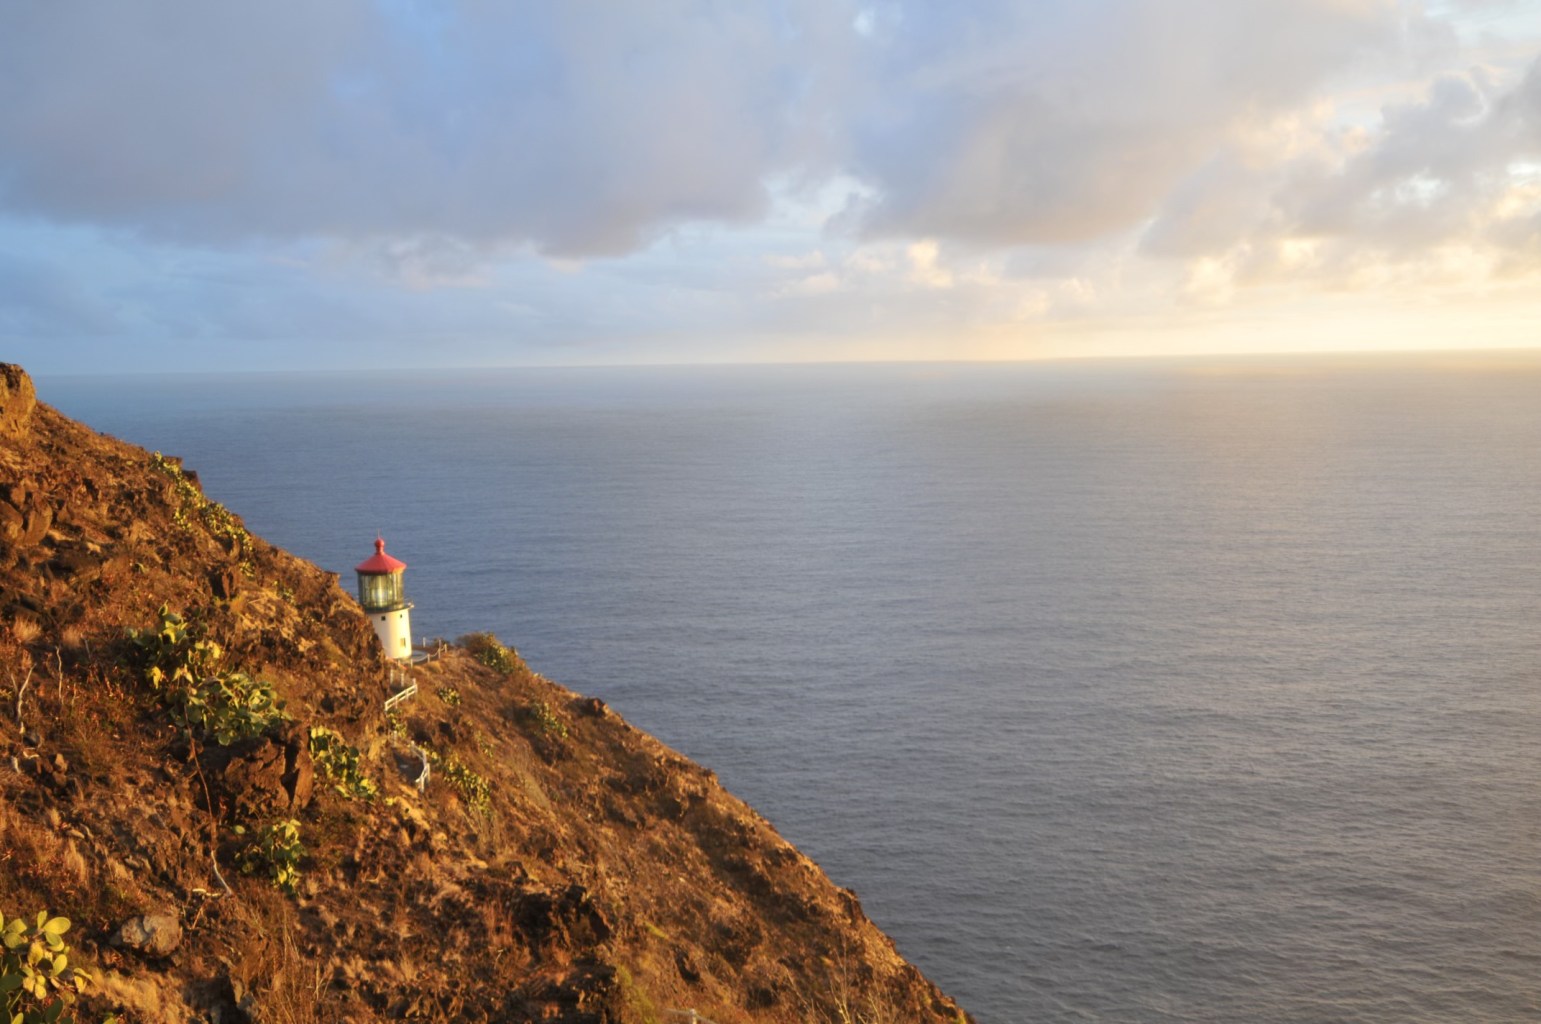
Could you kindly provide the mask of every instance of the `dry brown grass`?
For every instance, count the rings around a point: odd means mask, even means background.
[[[250,992],[258,1009],[254,1017],[268,1024],[315,1024],[335,1018],[335,1014],[322,1011],[332,978],[332,968],[323,962],[306,956],[295,941],[299,927],[293,906],[281,895],[254,886],[245,888],[235,911],[237,919],[252,939],[244,948],[242,958],[233,965],[232,978]]]
[[[17,642],[24,645],[32,643],[42,635],[42,628],[36,620],[29,617],[19,617],[12,620],[10,627],[11,634]]]
[[[0,795],[0,898],[7,914],[31,913],[44,908],[52,912],[67,911],[94,896],[89,866],[74,840],[58,831],[58,815],[45,816],[40,820],[22,812]],[[39,893],[47,893],[56,905],[49,907],[31,906]]]
[[[843,946],[835,956],[820,959],[823,970],[822,984],[813,989],[799,984],[789,971],[780,980],[794,992],[799,1011],[799,1019],[806,1024],[906,1024],[911,1018],[895,1000],[892,993],[869,965],[863,963],[847,948]]]
[[[94,991],[94,1002],[114,1007],[120,1019],[167,1024],[188,1024],[199,1019],[180,997],[178,984],[175,980],[155,975],[128,976],[112,971],[102,975]]]

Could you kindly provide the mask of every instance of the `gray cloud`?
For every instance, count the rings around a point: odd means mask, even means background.
[[[1255,0],[1241,5],[1191,0],[1114,0],[1101,4],[1009,3],[970,5],[968,16],[917,2],[904,7],[883,41],[882,90],[857,129],[856,159],[862,174],[881,182],[878,199],[856,214],[867,231],[878,234],[928,234],[994,245],[1078,241],[1128,229],[1152,214],[1178,183],[1211,158],[1241,121],[1255,121],[1298,104],[1370,53],[1393,54],[1423,22],[1407,24],[1397,4]]]
[[[1342,164],[1255,168],[1233,146],[1236,129],[1294,109],[1373,61],[1386,66],[1449,43],[1439,25],[1400,0],[993,0],[961,6],[910,0],[746,0],[740,3],[452,0],[281,0],[237,6],[184,0],[17,2],[0,8],[0,206],[15,216],[115,227],[174,242],[219,245],[325,237],[372,248],[398,278],[427,288],[476,282],[479,265],[524,244],[555,257],[633,253],[687,222],[756,223],[767,215],[771,182],[850,175],[866,189],[835,226],[877,239],[927,237],[986,247],[1059,246],[1142,229],[1147,254],[1191,256],[1289,230],[1447,236],[1488,174],[1535,133],[1536,83],[1499,98],[1476,75],[1444,79],[1426,100],[1388,113],[1380,142]],[[1389,183],[1421,174],[1443,183],[1437,202],[1376,217],[1375,202]]]
[[[1141,250],[1151,256],[1193,258],[1224,251],[1269,230],[1276,220],[1270,189],[1278,187],[1274,170],[1250,165],[1232,150],[1224,149],[1172,186],[1156,216],[1141,237]]]
[[[625,253],[681,220],[752,220],[766,208],[765,177],[803,152],[817,120],[800,108],[819,97],[812,52],[823,52],[839,6],[811,0],[780,5],[552,3],[511,5],[485,0],[441,4],[289,1],[233,6],[173,0],[130,5],[101,0],[66,4],[20,2],[0,11],[0,203],[13,210],[63,220],[130,226],[175,239],[223,242],[242,237],[449,235],[472,241],[530,241],[549,253]]]
[[[1311,241],[1327,246],[1325,257],[1314,264],[1316,274],[1333,276],[1369,259],[1384,264],[1416,259],[1440,246],[1457,245],[1508,253],[1508,269],[1540,265],[1541,193],[1541,64],[1538,60],[1516,85],[1503,89],[1483,70],[1438,76],[1419,97],[1385,107],[1374,130],[1352,144],[1342,139],[1335,151],[1313,153],[1274,165],[1252,166],[1222,153],[1176,186],[1141,239],[1145,253],[1190,258],[1248,248],[1248,273],[1264,280],[1289,270],[1271,264],[1266,256],[1287,240]]]

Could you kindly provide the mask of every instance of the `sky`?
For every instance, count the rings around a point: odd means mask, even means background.
[[[840,0],[273,0],[257,5],[190,0],[3,0],[0,14],[0,357],[41,373],[877,360],[995,360],[1207,353],[1541,346],[1541,0],[1018,0],[855,2]]]

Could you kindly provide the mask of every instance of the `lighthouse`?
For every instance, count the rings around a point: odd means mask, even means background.
[[[360,605],[370,619],[387,657],[402,660],[410,659],[412,655],[409,615],[412,605],[404,599],[403,574],[405,563],[386,554],[384,539],[377,536],[374,555],[356,567]]]

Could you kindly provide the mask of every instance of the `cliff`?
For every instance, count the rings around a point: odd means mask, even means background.
[[[36,401],[31,382],[19,368],[0,365],[0,914],[31,918],[41,909],[69,919],[70,964],[90,971],[76,1012],[87,1021],[115,1011],[123,1021],[480,1021],[661,1022],[699,1015],[717,1022],[956,1022],[967,1017],[898,953],[857,903],[707,772],[626,723],[596,699],[583,699],[527,669],[515,652],[481,636],[412,671],[418,691],[386,713],[384,700],[399,688],[366,620],[335,577],[248,534],[237,515],[208,500],[178,463],[94,432]]]

